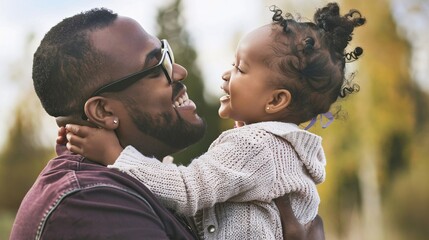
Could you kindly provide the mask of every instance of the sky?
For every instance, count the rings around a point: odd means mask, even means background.
[[[392,0],[392,12],[397,24],[399,27],[398,31],[402,32],[407,40],[411,43],[412,49],[411,64],[410,68],[412,76],[423,89],[429,93],[429,34],[428,30],[429,24],[429,0]]]
[[[31,72],[32,56],[44,34],[54,25],[64,18],[95,7],[106,7],[121,15],[132,17],[138,21],[149,33],[156,34],[156,24],[155,20],[158,8],[171,2],[170,0],[27,0],[0,0],[0,119],[0,148],[9,124],[13,119],[12,111],[18,99],[25,90],[32,89]],[[185,27],[190,35],[191,42],[194,46],[198,54],[197,63],[201,68],[206,85],[206,93],[216,96],[221,94],[220,85],[222,72],[229,68],[232,62],[237,41],[237,36],[248,32],[256,27],[269,22],[271,18],[268,8],[271,4],[281,5],[286,0],[182,0]],[[426,29],[429,25],[429,0],[391,0],[393,12],[406,38],[411,39],[413,50],[411,70],[413,75],[424,89],[429,90],[429,82],[426,78],[429,74],[429,36]],[[293,13],[311,10],[324,5],[329,1],[305,0],[305,6],[301,0],[287,0],[293,10],[286,9]],[[25,79],[25,82],[16,82],[11,66],[20,70],[20,79]],[[33,44],[26,46],[26,40],[30,32],[35,34]],[[409,16],[410,11],[415,14]]]

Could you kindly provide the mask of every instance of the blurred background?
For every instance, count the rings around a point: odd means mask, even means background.
[[[326,239],[365,239],[369,240],[390,239],[428,239],[429,233],[429,123],[429,80],[425,78],[429,73],[429,0],[383,0],[363,1],[339,0],[342,15],[352,8],[359,9],[368,20],[365,25],[356,29],[349,51],[360,45],[364,50],[364,54],[358,61],[347,64],[348,74],[355,73],[354,81],[360,85],[361,91],[339,102],[334,108],[341,108],[340,117],[326,129],[321,129],[320,124],[310,130],[322,136],[328,161],[326,181],[319,186],[321,198],[320,213],[325,223]],[[0,163],[0,239],[8,239],[15,214],[24,195],[48,160],[54,156],[54,146],[57,129],[55,122],[44,112],[34,92],[31,79],[32,55],[46,32],[64,18],[95,7],[106,7],[119,14],[135,18],[149,32],[162,38],[167,38],[175,51],[177,62],[188,68],[189,76],[185,83],[190,90],[190,97],[198,104],[198,113],[208,121],[208,131],[203,141],[174,156],[177,162],[187,164],[191,158],[200,155],[219,134],[233,125],[231,121],[218,119],[217,113],[222,72],[231,66],[236,45],[241,36],[254,28],[271,21],[269,6],[275,4],[285,11],[301,17],[302,21],[311,20],[315,10],[330,1],[268,0],[164,0],[154,1],[148,0],[130,1],[92,0],[59,1],[49,0],[34,1],[14,0],[0,0]]]

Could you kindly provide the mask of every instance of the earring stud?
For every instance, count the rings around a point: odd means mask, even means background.
[[[113,122],[116,126],[118,123],[118,119],[114,119]]]
[[[266,107],[266,110],[270,110],[270,107]]]

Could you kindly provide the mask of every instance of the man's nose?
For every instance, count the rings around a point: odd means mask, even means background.
[[[187,76],[188,74],[186,69],[182,66],[176,63],[174,63],[173,68],[173,73],[172,80],[175,81],[175,82],[184,80]]]

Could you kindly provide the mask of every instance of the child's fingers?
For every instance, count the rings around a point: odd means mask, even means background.
[[[66,130],[80,137],[85,137],[87,136],[89,131],[89,127],[79,125],[71,124],[67,124],[66,126]]]
[[[235,125],[234,126],[235,128],[244,126],[246,124],[244,122],[240,121],[235,121]]]
[[[71,124],[66,124],[65,128],[66,128],[67,131],[73,133],[73,134],[77,134],[79,131],[79,127],[80,127],[79,125]]]
[[[66,132],[66,131],[65,127],[60,127],[58,130],[58,136],[64,136]]]
[[[83,150],[79,147],[75,145],[72,145],[69,141],[66,145],[66,146],[68,150],[77,154],[83,155]]]
[[[72,152],[83,155],[84,154],[84,150],[83,147],[85,143],[85,139],[73,134],[72,132],[68,132],[66,136],[68,141],[66,145],[67,149],[71,151]]]
[[[80,147],[84,145],[85,138],[83,138],[71,132],[70,132],[66,134],[66,137],[68,141],[71,145],[78,145],[76,146]]]
[[[65,137],[63,136],[58,136],[56,140],[56,143],[59,145],[63,145],[67,143],[67,141]]]
[[[60,127],[58,130],[58,135],[56,141],[57,144],[61,145],[65,145],[67,143],[66,134],[66,129],[64,127]]]

